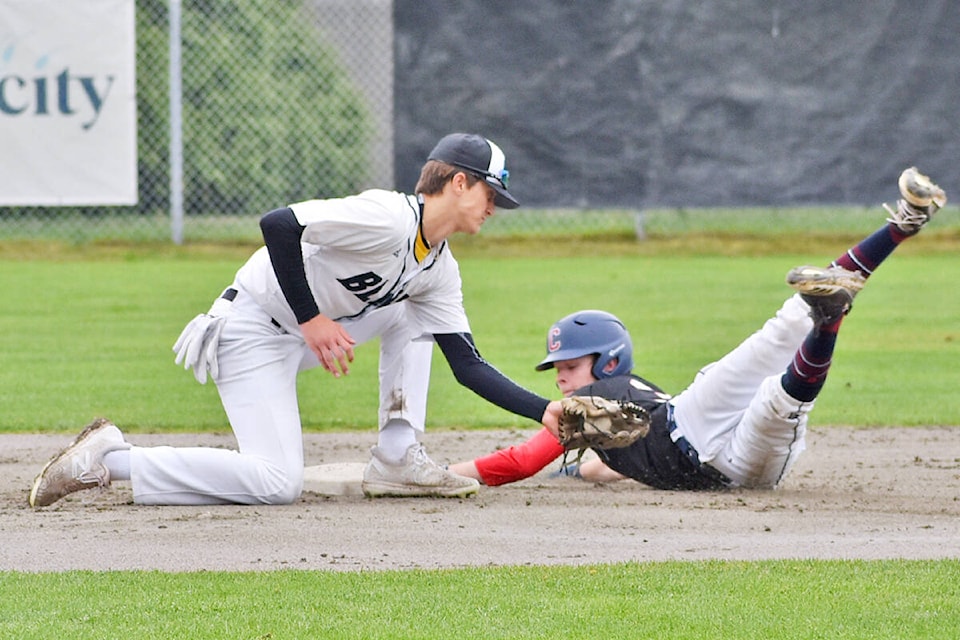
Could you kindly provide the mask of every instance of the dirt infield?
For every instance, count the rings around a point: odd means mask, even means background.
[[[736,491],[713,493],[662,492],[629,481],[601,486],[549,475],[552,468],[526,481],[499,488],[483,487],[477,496],[462,500],[329,497],[306,493],[293,505],[278,507],[144,507],[131,504],[129,486],[119,482],[104,492],[83,492],[37,512],[26,506],[29,484],[44,462],[69,440],[70,436],[0,435],[0,461],[7,481],[0,496],[0,570],[34,571],[155,569],[163,571],[313,569],[341,571],[512,565],[547,565],[656,560],[812,558],[960,558],[960,428],[932,428],[814,429],[809,437],[807,450],[782,488],[773,492]],[[423,439],[432,458],[449,463],[517,442],[532,431],[430,432]],[[309,434],[305,437],[307,465],[366,460],[375,434]],[[134,434],[128,439],[136,445],[233,446],[232,436],[202,435],[151,436]]]

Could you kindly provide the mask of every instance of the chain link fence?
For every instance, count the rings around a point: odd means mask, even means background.
[[[55,240],[79,243],[103,239],[127,241],[259,241],[258,217],[271,209],[303,199],[343,196],[370,187],[412,189],[412,184],[396,184],[394,122],[406,120],[394,111],[396,13],[417,10],[416,0],[136,0],[136,46],[138,149],[138,205],[125,207],[0,207],[0,240]],[[501,212],[485,225],[483,236],[528,234],[555,235],[621,234],[642,237],[718,228],[781,229],[796,219],[799,229],[823,228],[822,220],[860,222],[861,216],[836,215],[831,209],[799,213],[786,209],[762,209],[720,217],[716,211],[645,211],[614,209],[538,210],[525,208]],[[181,155],[171,128],[171,77],[179,88]],[[450,58],[451,65],[483,66],[479,61]],[[171,163],[182,166],[182,179],[171,173]],[[171,47],[171,29],[179,32],[178,47]]]
[[[393,187],[392,0],[182,0],[136,0],[136,46],[139,204],[127,207],[0,207],[0,239],[54,239],[81,242],[98,239],[167,240],[172,237],[171,205],[181,199],[171,193],[171,159],[182,166],[182,239],[188,241],[257,238],[257,217],[272,209],[305,198],[342,196],[369,187]],[[178,157],[171,126],[171,85],[182,87],[176,112],[182,113],[182,157]],[[171,66],[171,26],[179,28],[179,65]]]

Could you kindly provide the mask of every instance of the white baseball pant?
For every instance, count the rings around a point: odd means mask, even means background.
[[[809,411],[813,408],[813,402],[800,402],[784,393],[780,379],[812,327],[808,306],[796,293],[757,331],[724,357],[701,370],[691,385],[673,400],[677,431],[698,451],[701,462],[708,463],[728,477],[734,486],[757,487],[775,487],[805,448],[805,434]]]
[[[238,443],[238,451],[212,448],[136,447],[131,448],[131,479],[135,503],[159,505],[242,504],[287,504],[297,499],[302,489],[304,465],[302,435],[296,383],[298,372],[320,365],[318,360],[299,335],[287,334],[240,288],[223,330],[218,351],[219,377],[215,380],[225,411]],[[359,320],[341,323],[359,344],[380,335],[380,428],[390,421],[404,421],[416,431],[423,431],[433,342],[413,341],[404,302],[373,311]]]

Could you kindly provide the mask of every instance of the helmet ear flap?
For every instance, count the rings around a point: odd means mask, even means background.
[[[592,372],[595,378],[600,379],[628,374],[633,370],[632,345],[631,339],[624,328],[622,335],[603,345],[598,353]],[[616,360],[616,365],[609,369],[608,365]]]

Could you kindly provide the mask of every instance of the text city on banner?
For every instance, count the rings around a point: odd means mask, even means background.
[[[135,77],[135,39],[134,0],[86,0],[66,3],[61,0],[0,0],[0,135],[5,147],[0,159],[0,206],[125,205],[137,203],[137,137]]]

